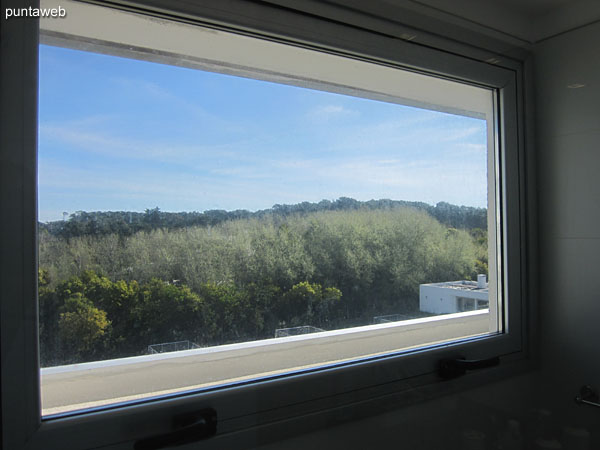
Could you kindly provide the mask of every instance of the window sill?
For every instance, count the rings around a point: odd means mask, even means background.
[[[366,358],[462,338],[472,337],[489,333],[489,310],[479,310],[417,319],[302,335],[211,347],[184,351],[46,368],[41,370],[43,416],[50,418],[64,413],[179,393],[186,391],[206,389],[339,363],[360,358]]]

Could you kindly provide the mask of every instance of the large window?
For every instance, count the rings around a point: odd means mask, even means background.
[[[218,412],[220,434],[272,420],[395,392],[405,378],[433,374],[442,357],[486,358],[522,352],[520,232],[522,228],[515,73],[509,70],[330,24],[321,35],[285,36],[263,27],[235,27],[213,18],[194,24],[194,11],[173,21],[132,12],[74,2],[64,3],[66,18],[42,20],[39,53],[39,144],[37,160],[37,258],[27,259],[38,280],[39,326],[34,338],[39,342],[40,377],[25,375],[33,383],[29,395],[40,394],[41,406],[31,399],[22,414],[43,423],[31,442],[62,442],[59,430],[72,425],[81,431],[75,448],[143,438],[145,420],[156,424],[155,433],[171,432],[170,416],[210,407]],[[102,420],[107,434],[85,433]],[[316,20],[297,17],[299,30]]]

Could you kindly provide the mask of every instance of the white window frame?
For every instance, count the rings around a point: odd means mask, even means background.
[[[374,405],[374,399],[398,399],[405,390],[440,393],[460,386],[462,382],[441,382],[435,373],[440,358],[462,355],[472,359],[500,356],[503,363],[527,356],[525,303],[528,287],[525,269],[527,265],[525,180],[521,94],[522,71],[518,64],[501,67],[418,45],[411,42],[268,6],[235,0],[192,4],[183,0],[148,0],[142,5],[126,1],[112,3],[148,14],[224,29],[299,46],[429,73],[497,89],[497,185],[502,214],[497,217],[502,252],[498,254],[497,264],[504,268],[499,284],[505,299],[501,334],[463,340],[406,354],[393,354],[220,389],[183,395],[43,421],[40,412],[40,388],[37,331],[37,85],[38,25],[36,20],[5,20],[2,25],[2,54],[0,154],[0,208],[3,212],[0,237],[1,249],[0,264],[3,445],[14,450],[56,448],[87,449],[134,441],[152,434],[169,432],[172,415],[213,407],[219,415],[218,434],[225,436],[281,420],[330,411],[341,407],[350,412],[359,405]],[[485,371],[484,380],[504,371],[502,367]],[[23,7],[23,1],[8,0],[5,7]],[[209,440],[202,444],[207,448],[216,445]]]

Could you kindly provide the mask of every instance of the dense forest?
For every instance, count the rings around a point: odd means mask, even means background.
[[[347,197],[342,197],[334,201],[324,200],[317,203],[304,202],[292,205],[275,205],[271,208],[254,212],[243,210],[226,211],[222,210],[210,210],[203,212],[162,212],[159,208],[147,209],[144,213],[123,211],[95,212],[79,211],[70,215],[69,220],[39,223],[40,230],[66,238],[82,236],[96,236],[110,234],[116,234],[120,236],[129,236],[137,232],[163,228],[171,229],[198,226],[212,226],[232,220],[273,216],[280,217],[295,214],[306,214],[323,211],[374,210],[408,207],[424,211],[442,223],[450,227],[465,229],[487,229],[487,209],[453,205],[445,202],[440,202],[433,206],[426,203],[384,199],[361,202]]]
[[[435,206],[385,200],[362,202],[343,198],[334,202],[304,203],[297,205],[277,205],[268,211],[246,212],[165,213],[155,209],[143,213],[113,212],[73,214],[68,221],[42,224],[39,231],[39,285],[41,352],[43,366],[144,354],[149,344],[186,340],[205,346],[273,337],[276,328],[310,325],[325,330],[373,323],[373,316],[417,312],[419,287],[421,283],[475,278],[478,273],[487,273],[486,210],[439,203]]]

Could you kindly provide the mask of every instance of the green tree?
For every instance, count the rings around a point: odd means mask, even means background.
[[[153,279],[148,283],[140,286],[138,299],[135,306],[132,339],[143,347],[153,344],[184,340],[193,340],[202,335],[205,322],[206,309],[203,300],[186,286],[177,286],[158,279]]]
[[[243,290],[230,283],[203,283],[200,288],[200,295],[206,304],[207,310],[206,332],[203,337],[205,341],[210,341],[214,344],[221,344],[246,340],[251,336],[257,335],[263,321],[259,310],[253,309],[247,293]]]
[[[110,323],[107,319],[106,312],[95,307],[91,301],[83,296],[79,293],[75,293],[66,300],[61,312],[58,324],[58,331],[64,358],[68,361],[78,361],[95,359],[97,353],[101,352],[102,339]]]
[[[59,341],[58,331],[59,311],[60,303],[55,291],[51,288],[52,282],[48,269],[40,268],[38,274],[38,294],[39,316],[40,364],[44,367],[59,364],[60,356],[58,355],[60,342]]]
[[[341,298],[342,294],[340,290],[336,288],[329,288],[323,289],[320,284],[304,281],[295,285],[281,297],[276,307],[277,314],[282,320],[281,324],[287,326],[301,326],[305,325],[320,326],[326,325],[330,320],[330,311],[337,301]]]

